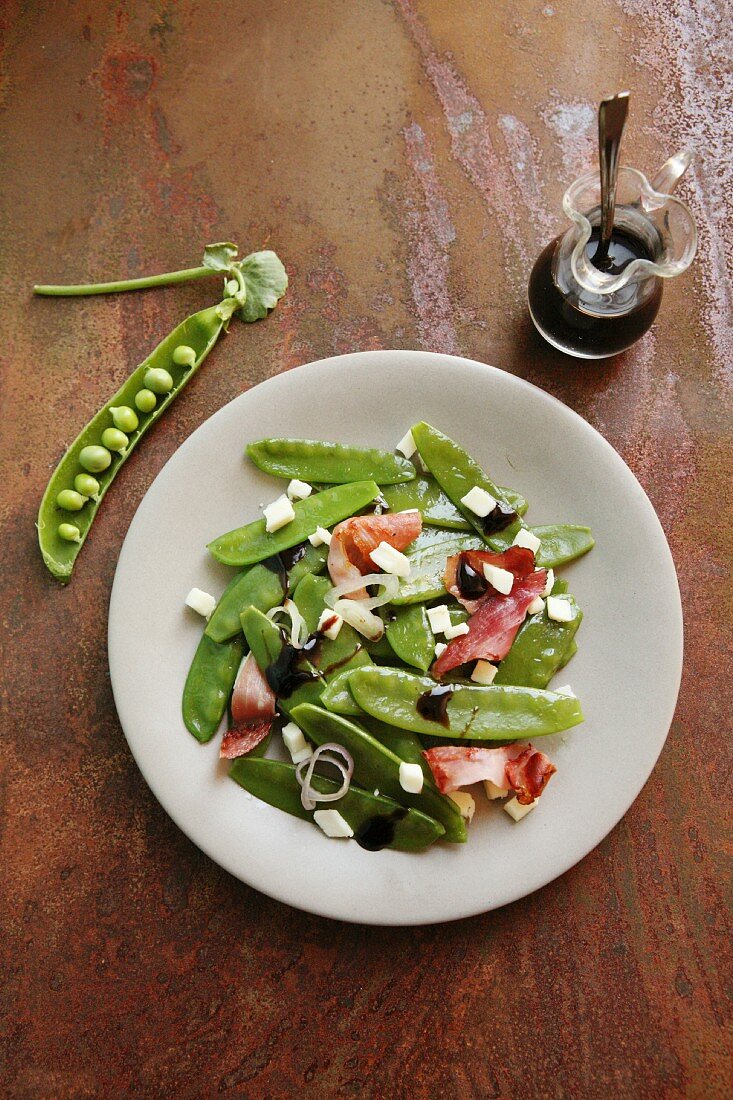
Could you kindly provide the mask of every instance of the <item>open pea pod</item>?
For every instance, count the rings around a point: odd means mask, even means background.
[[[562,731],[583,721],[579,700],[532,688],[512,686],[487,687],[454,685],[438,685],[430,678],[384,667],[375,666],[356,670],[349,679],[349,687],[358,704],[370,715],[391,725],[434,737],[463,737],[479,740],[505,740],[528,739]],[[436,690],[442,692],[441,699],[448,699],[445,707],[429,708],[421,704],[423,711],[440,713],[443,709],[445,720],[424,716],[418,709],[418,704]]]
[[[208,549],[217,560],[229,565],[242,566],[259,562],[303,542],[313,534],[317,526],[329,527],[338,522],[351,516],[375,499],[380,490],[374,481],[367,480],[350,484],[338,485],[293,503],[295,518],[277,531],[266,532],[264,517],[222,535],[208,544]]]
[[[546,688],[554,675],[560,668],[582,620],[582,613],[575,603],[569,601],[574,614],[570,622],[557,622],[549,618],[545,609],[527,618],[519,630],[508,654],[500,663],[493,685],[518,685],[536,688]]]
[[[372,847],[368,837],[375,834],[375,825],[386,843],[380,843],[379,847],[412,852],[423,850],[444,834],[445,830],[439,822],[416,809],[406,809],[397,802],[384,796],[378,796],[352,785],[342,798],[317,806],[337,810],[352,828],[357,842],[368,848]],[[301,788],[293,765],[273,760],[246,757],[238,760],[231,766],[229,774],[240,786],[259,799],[300,819],[313,822],[314,811],[304,810],[301,800]],[[316,790],[325,794],[338,790],[338,784],[324,777],[313,775],[311,783]]]
[[[203,743],[208,742],[214,735],[224,714],[241,661],[246,651],[244,639],[240,636],[220,644],[204,633],[201,637],[185,682],[182,701],[182,714],[185,725],[197,740]]]
[[[301,439],[273,438],[251,442],[246,449],[247,455],[264,472],[283,478],[296,478],[310,482],[337,484],[351,483],[370,479],[384,485],[408,481],[415,477],[416,472],[412,463],[402,456],[378,449]]]
[[[428,475],[419,475],[412,480],[396,485],[385,485],[381,487],[381,492],[391,511],[396,512],[416,508],[420,510],[425,524],[450,529],[466,531],[473,530],[470,523],[442,490],[434,478]],[[523,515],[527,508],[527,502],[520,494],[508,489],[501,489],[518,514]]]
[[[53,473],[41,501],[37,523],[39,545],[46,566],[54,576],[64,583],[68,582],[76,559],[88,534],[101,502],[120,468],[143,436],[161,416],[202,364],[216,342],[228,319],[228,312],[219,305],[194,313],[174,329],[132,373],[109,401],[88,423],[70,446]],[[123,406],[132,410],[138,426],[126,433],[128,441],[123,452],[109,451],[101,445],[102,433],[115,425],[110,409]],[[172,378],[173,384],[169,392],[158,395],[155,405],[150,411],[140,411],[134,399],[145,386],[145,375],[150,368],[164,368]],[[76,476],[90,474],[98,484],[98,491],[86,499],[74,492]],[[57,497],[64,490],[81,499],[81,506],[73,511],[58,506]],[[195,355],[193,363],[179,364],[174,361],[173,351],[181,345],[192,348]],[[82,465],[79,458],[84,450],[95,447],[97,462]],[[62,538],[60,527],[67,535],[76,532],[73,538]],[[110,461],[106,468],[98,468],[103,461]]]
[[[445,830],[445,840],[464,843],[467,834],[465,824],[454,802],[427,784],[419,794],[412,794],[402,788],[399,781],[400,758],[385,745],[354,723],[312,704],[303,704],[293,709],[292,718],[316,745],[333,742],[345,747],[354,760],[354,779],[366,789],[376,789],[405,806],[417,809],[440,822]]]

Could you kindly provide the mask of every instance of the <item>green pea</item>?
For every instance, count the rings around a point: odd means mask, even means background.
[[[64,489],[58,493],[56,500],[58,507],[64,510],[73,512],[81,510],[86,502],[87,498],[78,492],[70,489]]]
[[[144,380],[144,385],[155,394],[163,394],[168,393],[172,390],[173,384],[173,379],[170,373],[163,368],[151,368],[145,373]]]
[[[227,281],[225,288],[228,295],[234,295],[238,291],[239,287],[238,281],[234,279]]]
[[[138,415],[128,406],[113,407],[109,408],[113,420],[114,426],[124,432],[129,433],[137,429],[139,422]]]
[[[186,345],[179,345],[174,350],[172,354],[173,362],[177,365],[190,367],[194,365],[197,357],[194,349]]]
[[[151,412],[155,408],[157,399],[155,394],[149,389],[143,388],[136,394],[134,399],[136,407],[143,413]]]
[[[123,454],[129,445],[129,439],[125,433],[116,428],[108,428],[102,434],[102,442],[104,446],[110,450]]]
[[[92,498],[96,500],[100,491],[100,486],[99,482],[88,474],[78,474],[74,480],[74,487],[77,492],[83,496],[88,498]]]
[[[72,542],[80,542],[81,540],[80,532],[78,527],[69,523],[61,523],[58,528],[58,536],[65,541]]]
[[[111,463],[111,454],[106,447],[91,445],[83,448],[79,455],[79,461],[81,466],[86,470],[93,473],[101,472],[107,469]]]

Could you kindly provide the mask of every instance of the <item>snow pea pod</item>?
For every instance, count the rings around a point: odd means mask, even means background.
[[[305,541],[319,525],[327,528],[359,511],[378,495],[379,489],[374,481],[366,480],[349,484],[338,485],[294,503],[295,518],[277,531],[268,533],[265,529],[265,518],[260,519],[224,534],[210,543],[208,547],[214,558],[228,565],[242,566],[259,562]]]
[[[368,789],[376,789],[405,806],[419,810],[440,822],[445,830],[445,840],[464,843],[467,837],[465,824],[455,804],[427,784],[419,794],[407,793],[399,783],[400,758],[374,737],[354,723],[311,704],[303,704],[293,709],[292,718],[315,744],[334,742],[346,748],[354,759],[354,779]]]
[[[468,549],[482,549],[484,545],[480,538],[466,534],[451,540],[444,540],[407,554],[411,568],[410,576],[402,582],[392,604],[398,606],[429,601],[445,594],[443,579],[447,557]]]
[[[566,651],[563,655],[559,665],[558,666],[558,671],[566,667],[566,666],[578,650],[577,642],[573,639],[570,643]]]
[[[224,643],[218,643],[204,633],[201,637],[185,683],[182,702],[182,716],[187,728],[200,743],[208,742],[216,732],[227,705],[241,661],[246,651],[243,637],[236,637]]]
[[[203,310],[190,316],[173,330],[132,373],[116,393],[82,430],[70,446],[53,473],[41,501],[37,523],[39,544],[44,562],[51,573],[63,583],[68,582],[76,559],[87,536],[102,500],[119,470],[140,439],[161,416],[202,364],[216,342],[227,322],[229,314],[224,304]],[[93,446],[100,459],[108,462],[107,467],[92,470],[99,485],[98,491],[84,502],[81,509],[73,513],[73,523],[79,534],[74,541],[68,541],[59,535],[59,527],[69,519],[69,512],[58,506],[57,499],[60,492],[74,488],[74,479],[86,469],[80,462],[81,452]],[[137,410],[138,426],[129,433],[129,441],[122,453],[111,453],[99,446],[103,432],[114,424],[110,409],[122,406]],[[135,405],[135,397],[145,386],[144,380],[149,369],[165,369],[173,379],[170,391],[160,395],[151,411],[144,412]],[[193,364],[177,364],[173,357],[174,350],[182,345],[192,348],[196,354]]]
[[[535,688],[546,688],[553,676],[557,672],[582,620],[582,612],[572,601],[573,617],[570,622],[557,622],[549,619],[545,609],[527,618],[520,629],[508,654],[500,664],[494,681],[495,685],[519,685]]]
[[[337,484],[352,483],[371,479],[385,485],[408,481],[416,476],[415,466],[405,458],[386,451],[313,440],[273,438],[251,442],[246,449],[247,456],[264,472],[283,478],[296,478],[310,482]]]
[[[350,670],[360,666],[373,663],[364,646],[364,640],[349,624],[344,622],[336,638],[332,640],[323,635],[318,642],[311,659],[323,680],[321,688],[339,671]],[[300,583],[293,596],[294,601],[303,616],[310,634],[315,633],[320,616],[325,607],[324,597],[331,587],[330,579],[324,576],[307,575]]]
[[[419,602],[394,609],[386,625],[386,636],[395,654],[407,664],[427,672],[434,658],[435,638],[429,624],[424,606]]]
[[[396,485],[382,486],[381,492],[391,511],[395,512],[415,508],[420,510],[425,524],[446,528],[467,531],[472,531],[471,525],[442,490],[434,478],[428,475],[418,475],[415,479]],[[528,506],[525,498],[509,489],[501,489],[506,498],[519,515],[524,515]]]
[[[321,704],[333,713],[350,716],[364,716],[364,711],[356,702],[348,687],[348,681],[354,669],[346,669],[335,674],[321,694]]]
[[[386,836],[392,838],[382,847],[411,852],[423,850],[444,834],[445,830],[439,822],[416,809],[405,809],[398,802],[383,796],[377,796],[352,785],[343,797],[332,802],[320,804],[318,808],[336,809],[352,828],[358,843],[361,831],[382,819],[387,827]],[[293,765],[273,760],[247,757],[236,760],[228,773],[240,786],[259,799],[302,820],[313,821],[313,811],[304,810],[301,800],[301,788]],[[337,789],[338,784],[327,778],[314,775],[311,782],[313,787],[322,793],[328,793]]]
[[[533,527],[529,529],[542,541],[536,556],[536,566],[543,568],[557,567],[583,555],[593,548],[594,542],[590,528],[583,526],[559,524]]]
[[[418,710],[418,702],[435,690],[440,691],[434,680],[398,670],[375,666],[356,670],[350,678],[349,687],[357,702],[367,713],[391,725],[436,737],[464,737],[481,740],[502,740],[537,737],[567,729],[583,721],[579,701],[575,698],[533,688],[512,686],[490,687],[450,685],[445,714],[445,726],[439,718],[424,717]]]

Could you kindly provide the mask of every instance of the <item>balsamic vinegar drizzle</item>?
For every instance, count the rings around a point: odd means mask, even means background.
[[[305,555],[307,547],[305,541],[298,544],[264,560],[261,564],[279,577],[284,594],[288,594],[289,588],[288,571]]]
[[[461,598],[474,601],[484,595],[488,589],[488,582],[482,574],[474,570],[462,552],[456,574],[456,582]]]
[[[438,686],[421,694],[416,705],[418,714],[427,720],[437,722],[445,727],[450,728],[449,718],[447,712],[447,706],[455,689],[455,685],[447,684]]]
[[[503,530],[518,519],[517,513],[509,504],[502,501],[498,501],[494,509],[485,517],[481,520],[482,527],[485,534],[489,535]]]
[[[397,807],[390,815],[376,814],[362,823],[355,832],[355,839],[362,848],[369,851],[378,851],[390,845],[394,839],[396,824],[406,816],[408,811],[402,807]]]

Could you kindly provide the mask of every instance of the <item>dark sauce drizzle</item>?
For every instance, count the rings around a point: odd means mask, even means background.
[[[401,806],[388,815],[377,814],[369,818],[358,827],[355,833],[355,839],[362,848],[369,851],[379,851],[390,845],[394,840],[396,824],[406,816],[408,811]]]
[[[307,683],[313,682],[319,678],[311,669],[302,667],[302,660],[308,657],[312,650],[306,651],[305,647],[300,650],[296,649],[288,643],[284,643],[278,657],[265,669],[265,676],[273,692],[280,698],[287,698],[299,687]]]
[[[502,501],[498,501],[494,509],[485,517],[481,519],[481,523],[484,533],[488,535],[501,531],[518,519],[517,513],[509,504]]]
[[[287,594],[289,590],[288,571],[305,555],[307,547],[305,541],[264,560],[261,564],[266,568],[278,576],[284,593]]]
[[[461,555],[456,575],[456,582],[461,598],[469,600],[476,600],[485,594],[488,588],[488,582],[483,575],[474,570],[467,560],[464,551]]]
[[[455,685],[449,684],[447,685],[440,685],[420,695],[416,705],[418,714],[426,720],[437,722],[449,729],[449,718],[447,712],[447,706],[455,689]]]

